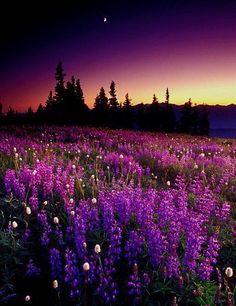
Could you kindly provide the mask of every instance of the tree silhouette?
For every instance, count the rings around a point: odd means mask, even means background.
[[[109,93],[110,95],[109,101],[109,105],[112,111],[113,110],[115,109],[116,110],[119,106],[119,104],[117,98],[115,86],[115,82],[113,80],[110,85],[110,89]]]
[[[122,111],[122,125],[126,128],[131,129],[133,125],[132,110],[131,101],[133,100],[129,98],[129,94],[127,93],[126,93],[124,102],[123,103],[123,107],[121,111]]]
[[[94,106],[94,112],[95,118],[94,118],[97,125],[102,126],[107,126],[108,124],[108,114],[109,108],[108,99],[106,95],[105,91],[103,87],[101,87],[99,94],[96,96]]]
[[[180,120],[180,131],[184,133],[191,133],[193,129],[194,118],[193,114],[193,110],[191,98],[189,98],[188,102],[185,103],[182,112],[182,116]]]
[[[153,97],[152,104],[155,104],[159,102],[155,94],[153,94]]]
[[[50,112],[54,110],[56,101],[55,100],[53,96],[52,90],[51,92],[50,90],[48,97],[48,99],[46,101],[46,108],[48,112]]]
[[[129,98],[129,94],[127,93],[126,92],[125,99],[125,100],[123,104],[123,108],[128,109],[132,108],[131,107],[131,103],[132,99]]]
[[[153,97],[151,105],[150,105],[148,114],[149,130],[154,131],[159,131],[160,129],[160,114],[159,103],[157,98],[155,94],[153,94]]]
[[[166,92],[165,97],[166,95],[165,103],[169,104],[169,100],[170,96],[169,94],[169,90],[167,87]]]

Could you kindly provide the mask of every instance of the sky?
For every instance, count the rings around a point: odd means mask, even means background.
[[[108,93],[111,80],[115,81],[119,101],[123,101],[127,91],[133,103],[151,103],[154,92],[160,101],[164,101],[165,91],[168,86],[170,93],[170,102],[181,104],[192,98],[193,103],[220,104],[236,103],[236,1],[189,0],[123,1],[93,1],[69,0],[62,3],[51,1],[45,2],[41,0],[29,4],[25,1],[9,2],[0,8],[3,17],[0,21],[0,99],[6,111],[10,105],[19,111],[25,111],[31,105],[35,111],[40,103],[45,103],[50,90],[54,90],[55,84],[54,76],[57,63],[62,60],[67,80],[73,75],[80,79],[86,102],[89,107],[93,107],[94,99],[102,85]]]

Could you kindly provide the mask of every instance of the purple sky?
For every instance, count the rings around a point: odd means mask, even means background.
[[[2,44],[0,50],[0,98],[6,111],[9,105],[21,111],[25,110],[31,105],[35,110],[40,102],[45,103],[49,90],[55,87],[54,74],[56,65],[61,59],[68,79],[73,75],[80,78],[87,104],[92,107],[97,92],[102,85],[108,91],[111,80],[116,81],[118,96],[121,102],[128,91],[134,104],[140,102],[150,103],[154,92],[162,102],[166,87],[170,89],[172,103],[184,103],[190,96],[195,103],[228,104],[236,102],[236,42],[235,38],[236,28],[236,1],[176,1],[172,0],[154,1],[97,1],[96,5],[91,3],[83,4],[73,0],[63,4],[35,2],[30,6],[23,1],[13,8],[11,3],[2,10],[6,20],[0,20],[0,35]],[[102,22],[105,15],[108,22]]]

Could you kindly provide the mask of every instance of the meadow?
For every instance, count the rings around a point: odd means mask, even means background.
[[[0,130],[0,305],[126,305],[236,305],[236,299],[236,240],[236,140],[168,134],[146,133],[129,131],[71,127],[36,127],[12,128]]]

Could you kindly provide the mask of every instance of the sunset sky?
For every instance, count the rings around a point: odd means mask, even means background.
[[[128,92],[134,104],[139,102],[150,103],[154,94],[163,102],[166,86],[170,91],[170,99],[172,103],[182,104],[191,96],[193,103],[224,104],[236,103],[236,1],[218,1],[202,0],[184,1],[179,0],[145,1],[95,1],[69,0],[57,5],[55,1],[33,1],[30,6],[24,1],[2,7],[1,12],[5,18],[0,20],[0,99],[6,111],[9,105],[23,112],[31,105],[35,111],[40,102],[44,104],[50,89],[54,89],[54,79],[55,67],[60,59],[63,63],[67,80],[73,75],[80,78],[87,104],[92,107],[95,96],[102,85],[108,91],[111,80],[115,80],[119,100],[123,102],[126,91]],[[105,16],[108,22],[103,22]]]

